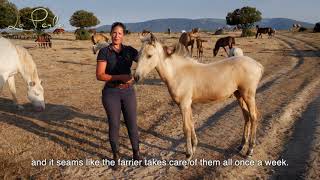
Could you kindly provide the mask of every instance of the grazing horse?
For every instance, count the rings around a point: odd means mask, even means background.
[[[36,65],[33,60],[32,57],[25,48],[12,44],[9,40],[4,38],[0,38],[0,65],[1,63],[0,70],[0,91],[6,82],[8,82],[10,91],[12,95],[14,103],[20,109],[24,108],[19,104],[16,96],[16,92],[14,76],[19,72],[27,84],[28,89],[27,96],[37,111],[42,111],[45,109],[44,96],[44,91],[37,73]]]
[[[257,25],[256,27],[257,29],[256,35],[256,39],[257,39],[259,35],[262,39],[262,34],[268,34],[270,39],[270,37],[271,37],[273,33],[272,32],[272,28],[271,27],[267,27],[261,28]]]
[[[143,78],[155,68],[161,78],[167,86],[170,94],[172,98],[180,108],[183,120],[183,129],[186,140],[186,156],[189,161],[196,151],[196,147],[198,142],[194,125],[192,118],[192,111],[191,107],[192,103],[201,102],[214,101],[229,98],[233,93],[237,99],[242,110],[245,122],[241,143],[238,149],[240,153],[244,145],[249,142],[249,148],[246,154],[248,156],[252,155],[255,144],[258,113],[255,100],[256,90],[263,74],[264,69],[261,64],[249,57],[243,56],[233,57],[210,64],[203,64],[196,61],[193,58],[181,55],[179,52],[172,51],[168,52],[166,48],[151,34],[150,38],[145,41],[140,50],[140,54],[134,78],[136,82]]]
[[[183,45],[184,45],[188,52],[189,52],[189,51],[188,47],[191,46],[191,50],[190,48],[191,54],[191,58],[193,53],[193,48],[195,40],[199,37],[198,32],[199,32],[199,28],[193,28],[191,32],[183,32],[180,37],[179,40],[179,42]]]
[[[229,47],[229,51],[233,46],[234,44],[235,46],[235,38],[230,36],[226,36],[228,37],[225,37],[218,39],[215,45],[215,48],[213,50],[213,55],[215,56],[217,55],[220,48],[221,46],[224,49],[227,54],[228,54],[228,53],[225,47],[227,46]]]
[[[54,34],[62,34],[66,31],[65,30],[61,28],[58,28],[54,30],[53,33]]]
[[[38,36],[36,40],[34,41],[38,43],[39,47],[46,48],[50,47],[51,48],[52,46],[51,37],[52,36],[46,33],[43,34]]]

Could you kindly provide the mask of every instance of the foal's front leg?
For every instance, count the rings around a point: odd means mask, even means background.
[[[192,132],[192,123],[190,118],[191,110],[191,103],[189,104],[184,103],[180,105],[180,107],[181,111],[183,120],[183,127],[184,135],[186,139],[186,156],[187,160],[191,160],[192,156],[193,156],[192,143],[192,138],[191,140]]]

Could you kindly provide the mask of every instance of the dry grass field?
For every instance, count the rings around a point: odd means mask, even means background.
[[[262,116],[258,123],[257,142],[252,160],[286,160],[286,166],[199,166],[190,166],[186,168],[172,166],[120,167],[116,172],[107,166],[48,166],[32,166],[32,160],[59,160],[110,159],[112,155],[107,134],[108,126],[105,113],[101,103],[101,91],[104,83],[96,80],[95,75],[96,56],[92,53],[90,41],[77,41],[72,33],[53,35],[53,47],[49,49],[35,48],[32,40],[11,40],[16,44],[22,45],[28,49],[37,65],[39,76],[44,82],[46,111],[38,113],[34,112],[26,97],[26,84],[21,78],[17,78],[18,98],[25,107],[24,111],[19,111],[13,106],[8,87],[4,87],[0,97],[0,179],[165,179],[275,179],[283,177],[290,179],[317,179],[320,175],[320,58],[320,33],[295,33],[283,31],[277,33],[274,38],[268,39],[266,35],[261,39],[239,37],[239,33],[233,32],[228,34],[236,37],[236,46],[243,48],[244,54],[258,60],[265,68],[265,72],[257,92],[257,104]],[[146,159],[169,160],[181,160],[185,158],[185,141],[182,129],[182,119],[178,106],[172,101],[167,89],[154,69],[143,82],[135,85],[138,104],[138,122],[142,154]],[[244,123],[240,107],[233,96],[224,101],[193,105],[193,113],[199,144],[194,159],[218,160],[222,161],[227,159],[240,160],[245,158],[232,150],[240,143]],[[215,36],[210,33],[201,33],[201,37],[209,42],[204,43],[204,63],[211,63],[225,58],[225,53],[221,48],[217,57],[213,57],[212,49],[217,39],[227,35]],[[131,158],[131,147],[124,122],[120,129],[120,153],[125,160]],[[170,34],[154,33],[165,45],[177,43],[180,33]],[[140,50],[141,44],[138,34],[134,33],[125,37],[125,43]]]

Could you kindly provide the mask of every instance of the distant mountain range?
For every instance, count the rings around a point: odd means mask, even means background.
[[[189,30],[195,27],[199,27],[202,30],[213,31],[219,28],[226,26],[226,20],[224,19],[207,18],[197,19],[175,18],[170,18],[166,19],[158,19],[141,22],[133,23],[125,23],[127,29],[133,32],[140,32],[144,29],[152,30],[150,31],[155,32],[166,32],[169,26],[172,32],[179,32],[183,30]],[[293,24],[300,24],[305,27],[311,28],[315,25],[307,22],[297,21],[292,19],[284,18],[266,18],[257,23],[262,27],[266,26],[275,28],[277,30],[283,30],[291,28]],[[97,31],[110,31],[111,25],[104,25],[97,28],[96,27]]]

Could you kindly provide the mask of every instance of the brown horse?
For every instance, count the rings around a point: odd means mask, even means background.
[[[54,34],[62,34],[66,31],[65,30],[61,28],[58,28],[54,30],[53,33]]]
[[[183,32],[180,37],[179,40],[179,42],[183,45],[184,45],[188,52],[189,52],[189,51],[188,47],[191,46],[191,55],[192,57],[194,43],[196,38],[200,37],[199,36],[198,31],[199,33],[199,28],[193,28],[191,32]]]
[[[213,55],[215,56],[217,55],[220,48],[221,46],[224,49],[228,56],[228,53],[225,47],[227,46],[229,47],[229,51],[233,46],[234,44],[235,46],[235,38],[230,36],[229,36],[222,38],[218,39],[215,45],[215,47],[213,51]]]
[[[203,42],[207,42],[207,40],[204,40],[200,38],[198,38],[196,39],[197,49],[197,56],[200,61],[202,61],[203,51]]]
[[[46,33],[43,34],[38,36],[36,40],[34,41],[38,43],[39,47],[44,48],[52,47],[51,37],[52,36]]]

